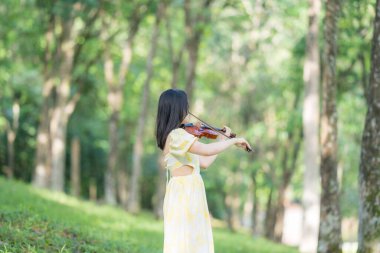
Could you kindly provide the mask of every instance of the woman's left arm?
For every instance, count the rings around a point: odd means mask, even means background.
[[[200,167],[205,169],[211,165],[215,160],[217,158],[218,154],[214,155],[208,156],[205,156],[199,155],[200,165]],[[227,138],[221,135],[218,135],[217,140],[218,141],[226,140]],[[231,133],[231,129],[226,126],[223,126],[227,128],[227,134],[229,135]]]
[[[216,155],[206,156],[199,155],[200,167],[204,169],[205,169],[211,165],[214,161],[218,155],[217,153]]]

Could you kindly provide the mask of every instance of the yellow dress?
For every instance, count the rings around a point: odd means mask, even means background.
[[[198,155],[187,152],[190,147],[198,138],[188,133],[183,128],[176,128],[169,133],[167,141],[169,141],[169,150],[164,159],[166,163],[167,173],[183,165],[189,165],[194,167],[192,174],[184,176],[179,176],[171,177],[169,181],[167,176],[166,190],[163,207],[164,219],[164,246],[163,253],[214,253],[214,247],[211,223],[203,180],[200,174],[199,157]]]

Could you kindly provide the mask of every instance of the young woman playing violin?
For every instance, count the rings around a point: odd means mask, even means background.
[[[168,175],[163,207],[164,219],[164,253],[214,253],[214,247],[211,223],[203,180],[200,174],[200,168],[207,168],[213,163],[219,153],[223,152],[233,145],[244,149],[248,152],[252,150],[250,144],[243,138],[237,138],[226,125],[223,129],[215,128],[202,121],[203,125],[194,125],[190,123],[190,115],[195,116],[189,112],[189,106],[186,93],[178,89],[168,89],[162,93],[159,99],[156,124],[156,135],[157,145],[163,152],[166,169],[172,176],[169,182]],[[205,144],[198,140],[203,137],[219,140],[216,142]]]

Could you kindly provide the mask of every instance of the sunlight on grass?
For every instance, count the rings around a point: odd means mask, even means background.
[[[121,208],[107,205],[99,205],[95,203],[78,199],[65,194],[35,188],[18,181],[7,181],[0,177],[0,200],[2,204],[0,214],[0,253],[7,252],[76,252],[111,252],[162,253],[163,241],[163,220],[157,221],[152,213],[144,210],[139,215],[133,215],[126,212]],[[261,238],[251,238],[247,232],[231,233],[223,228],[213,228],[216,252],[225,252],[234,253],[238,252],[283,253],[297,252],[294,248],[278,245]]]

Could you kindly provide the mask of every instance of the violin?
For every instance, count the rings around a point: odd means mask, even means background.
[[[199,138],[204,137],[210,139],[215,139],[217,138],[219,134],[217,133],[221,131],[225,133],[227,129],[223,128],[215,128],[218,132],[215,131],[211,128],[204,124],[202,124],[199,126],[195,125],[192,123],[187,123],[185,124],[181,124],[180,127],[185,129],[187,132]],[[236,134],[232,133],[230,135],[231,139],[232,138],[236,137]]]
[[[197,117],[191,113],[189,111],[189,115],[190,114],[199,120],[204,123],[197,126],[192,123],[181,124],[180,127],[187,131],[189,133],[199,138],[203,137],[211,139],[216,139],[219,134],[221,134],[227,137],[228,138],[235,138],[237,134],[233,133],[230,133],[230,137],[225,134],[226,130],[224,126],[224,128],[217,128],[213,127],[201,120]],[[246,151],[250,152],[253,150],[246,146]]]

